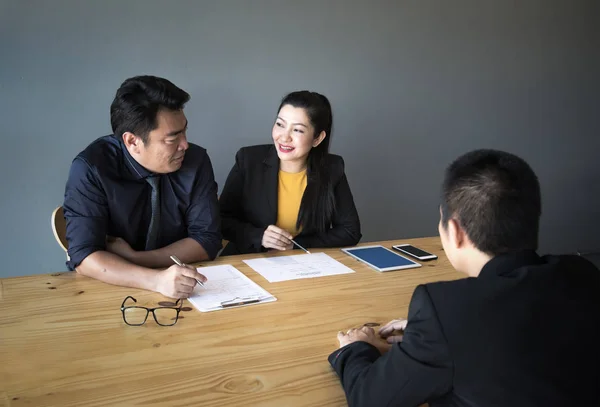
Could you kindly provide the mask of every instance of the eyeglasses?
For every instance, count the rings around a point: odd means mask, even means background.
[[[124,322],[128,325],[133,326],[140,326],[145,323],[150,312],[152,313],[155,321],[158,325],[165,326],[170,326],[175,325],[178,320],[181,309],[182,308],[183,300],[179,299],[175,302],[173,307],[163,307],[150,308],[138,306],[125,306],[125,302],[130,299],[137,303],[137,300],[131,296],[127,296],[123,301],[121,308]]]

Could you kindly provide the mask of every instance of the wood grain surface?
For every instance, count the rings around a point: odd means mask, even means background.
[[[168,406],[346,406],[345,397],[336,375],[327,362],[327,356],[338,347],[336,333],[368,322],[385,323],[394,318],[406,316],[412,292],[419,283],[462,278],[450,265],[442,250],[438,237],[383,242],[377,242],[387,247],[397,243],[411,243],[439,256],[439,260],[424,262],[421,268],[379,273],[336,249],[314,250],[324,252],[353,269],[355,273],[335,276],[270,283],[243,263],[243,259],[273,255],[265,254],[225,257],[208,264],[231,264],[278,298],[276,302],[205,313],[199,312],[186,301],[179,322],[171,327],[159,327],[150,316],[144,327],[125,326],[119,306],[127,295],[133,295],[141,305],[154,306],[167,299],[156,293],[109,285],[70,272],[0,279],[0,406],[115,406],[119,405]]]

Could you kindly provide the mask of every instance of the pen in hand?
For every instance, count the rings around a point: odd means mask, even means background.
[[[289,240],[293,243],[293,244],[297,246],[301,249],[308,254],[311,254],[310,251],[309,251],[300,245],[292,239]]]
[[[185,267],[185,264],[180,261],[175,255],[171,255],[170,257],[178,266]],[[201,286],[205,288],[204,285],[204,283],[198,279],[195,279],[197,283]]]

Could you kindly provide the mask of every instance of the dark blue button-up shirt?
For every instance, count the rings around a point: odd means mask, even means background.
[[[144,178],[153,175],[133,159],[122,142],[113,136],[105,136],[96,140],[77,156],[72,163],[65,191],[64,210],[66,221],[66,236],[68,243],[68,268],[74,270],[89,254],[106,248],[106,236],[122,237],[135,250],[144,250],[151,214],[151,198],[152,188]],[[181,168],[175,172],[161,175],[160,202],[161,211],[158,247],[163,247],[188,236],[201,244],[211,258],[215,258],[221,246],[220,219],[218,205],[217,188],[211,163],[205,149],[190,143]]]

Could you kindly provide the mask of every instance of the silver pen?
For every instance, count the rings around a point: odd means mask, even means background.
[[[180,261],[175,255],[171,255],[170,257],[178,266],[185,267],[185,264]],[[205,288],[204,285],[204,283],[198,279],[195,279],[198,284]]]
[[[220,304],[221,308],[233,307],[255,303],[259,303],[261,302],[260,298],[249,298],[247,299],[240,299],[236,301],[235,299],[231,301],[225,301]]]
[[[309,251],[300,245],[292,239],[290,239],[293,244],[294,244],[304,251],[308,254],[311,254],[310,251]]]

